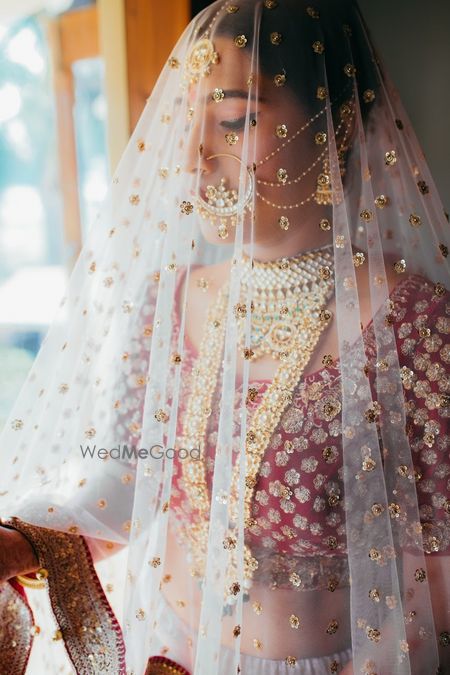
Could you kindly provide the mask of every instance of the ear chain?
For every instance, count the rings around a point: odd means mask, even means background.
[[[274,187],[282,187],[286,185],[294,184],[299,182],[322,160],[326,153],[328,149],[328,143],[325,148],[311,165],[297,177],[293,179],[287,180],[283,182],[277,181],[279,182],[266,181],[262,179],[256,179],[256,183],[267,186]]]
[[[279,152],[297,137],[301,133],[307,129],[312,123],[322,115],[323,115],[326,110],[326,105],[315,115],[311,118],[299,129],[290,137],[274,150],[267,155],[256,163],[257,167],[261,165],[272,158],[276,154]]]
[[[318,187],[309,196],[302,200],[293,204],[278,204],[268,199],[256,190],[256,196],[269,206],[281,210],[290,210],[298,208],[315,199],[317,203],[327,204],[331,204],[331,180],[325,166],[323,173],[319,175],[318,182],[321,186],[321,179],[326,180],[326,184],[321,189],[327,195],[318,197]],[[290,183],[295,183],[300,181],[318,162],[325,154],[329,144],[309,168],[302,173],[298,178],[287,181],[287,173],[280,174],[280,171],[285,171],[279,169],[277,173],[280,183],[275,183],[266,182],[259,180],[255,181],[258,183],[280,187]],[[350,114],[346,116],[347,122],[343,138],[338,150],[341,156],[340,163],[344,161],[342,154],[348,149],[345,145],[350,131],[350,122],[353,117],[354,109],[349,106]],[[336,130],[336,136],[345,121],[341,120]],[[284,222],[279,224],[285,229],[290,225]],[[324,165],[328,163],[328,159],[324,159]],[[341,175],[345,170],[341,166]],[[279,176],[283,176],[281,181]]]
[[[208,202],[199,197],[197,201],[197,208],[202,218],[211,219],[213,226],[219,219],[218,233],[221,238],[226,238],[228,234],[227,221],[233,226],[235,225],[239,208],[236,190],[227,190],[224,177],[219,186],[207,185],[207,192]],[[301,207],[314,199],[319,204],[328,204],[332,203],[331,179],[329,175],[327,154],[328,144],[312,165],[295,178],[288,181],[286,169],[278,169],[277,173],[278,183],[256,179],[256,183],[279,187],[300,182],[323,158],[323,172],[319,174],[317,181],[317,188],[306,198],[293,204],[276,204],[262,195],[255,189],[256,196],[269,206],[282,210],[290,210]],[[349,103],[341,105],[341,120],[336,129],[335,135],[337,137],[346,119],[346,127],[342,141],[339,146],[340,164],[344,163],[344,153],[348,149],[345,144],[349,134],[350,125],[355,109],[350,105],[352,98]],[[251,171],[247,168],[249,175],[250,181],[242,207],[251,209],[251,196],[254,188]],[[289,228],[289,220],[284,216],[279,219],[279,224],[284,230]],[[287,145],[287,141],[258,163],[260,164],[274,155]],[[242,163],[238,156],[221,154],[217,155],[212,155],[206,159],[218,156],[229,156]],[[316,136],[326,139],[324,132],[319,132]],[[345,173],[345,168],[341,167],[341,175]],[[253,165],[254,171],[257,165]]]
[[[299,129],[290,137],[280,145],[278,147],[256,163],[256,167],[261,165],[270,159],[279,152],[297,137],[301,133],[307,129],[313,122],[326,112],[328,106],[324,106],[321,110],[312,117]],[[337,101],[341,96],[342,93],[347,89],[349,85],[346,85],[343,89],[330,103],[331,108]],[[350,102],[353,101],[354,95],[353,93],[349,100]],[[286,134],[288,130],[284,130]],[[282,127],[285,125],[279,125]]]
[[[304,205],[309,202],[315,197],[316,191],[314,190],[308,197],[301,201],[293,204],[287,205],[282,205],[276,204],[272,202],[263,196],[256,190],[256,196],[268,205],[281,210],[289,210],[297,208]]]
[[[256,183],[272,187],[281,187],[292,184],[297,183],[310,172],[325,155],[328,149],[328,142],[324,149],[312,164],[304,171],[297,177],[289,180],[285,178],[281,180],[278,178],[278,182],[268,181],[261,179],[256,179]],[[336,129],[335,136],[337,136],[342,128],[344,121],[342,118]],[[269,158],[269,155],[258,163],[260,164],[264,161]],[[346,138],[346,135],[344,135],[343,143]],[[351,116],[353,118],[353,110]]]

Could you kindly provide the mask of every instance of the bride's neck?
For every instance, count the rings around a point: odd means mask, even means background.
[[[314,229],[311,225],[300,229],[289,238],[287,231],[285,236],[279,237],[278,232],[276,237],[270,238],[264,241],[257,240],[250,244],[243,244],[243,250],[247,256],[251,256],[256,260],[263,261],[267,261],[285,257],[287,258],[296,256],[303,252],[321,247],[332,243],[332,235],[330,231],[324,231],[320,229],[319,224],[315,224]]]

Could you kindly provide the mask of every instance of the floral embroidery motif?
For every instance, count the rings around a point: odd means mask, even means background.
[[[349,583],[346,567],[346,544],[341,447],[341,389],[339,365],[338,361],[303,378],[293,393],[292,404],[287,408],[274,432],[259,471],[252,507],[252,521],[246,529],[246,539],[260,564],[254,578],[271,584],[293,588],[289,578],[290,570],[302,575],[312,569],[317,571],[311,575],[311,588],[328,588],[330,574],[334,577],[333,588]],[[391,295],[393,306],[392,314],[407,412],[406,428],[409,436],[417,480],[417,490],[424,551],[435,553],[447,550],[450,545],[450,464],[445,459],[445,450],[450,444],[448,395],[450,391],[450,347],[447,336],[450,330],[450,305],[446,296],[435,296],[433,285],[420,276],[410,275],[401,280]],[[191,515],[184,491],[180,467],[175,460],[171,499],[171,513],[180,528],[188,527]],[[374,328],[372,324],[364,330],[369,383],[375,400],[375,375],[382,373],[381,363],[377,365]],[[219,406],[215,404],[210,419],[207,438],[211,451],[206,460],[206,474],[210,490],[214,466],[213,450],[217,442],[218,414]],[[266,381],[253,381],[252,396],[246,400],[250,415],[257,406],[267,386]],[[181,366],[189,371],[195,358],[194,347],[186,343]],[[239,429],[239,408],[243,394],[238,388],[235,395],[235,431]],[[324,572],[317,567],[320,557],[328,557],[331,568]],[[182,378],[180,401],[186,400],[187,378]],[[173,351],[178,349],[178,323],[176,315]],[[238,438],[235,438],[234,461],[238,451]],[[280,558],[284,556],[287,564],[281,569]],[[405,546],[418,544],[404,539]],[[373,424],[379,425],[377,415]]]
[[[29,524],[17,518],[10,518],[3,523],[20,531],[30,540],[36,552],[41,565],[48,570],[48,589],[51,606],[70,659],[77,673],[101,672],[107,675],[125,675],[125,648],[120,627],[111,609],[95,572],[89,550],[82,536],[69,534]]]
[[[1,671],[2,675],[21,675],[25,673],[33,641],[33,616],[29,607],[21,594],[12,583],[2,583],[0,587],[0,637]]]

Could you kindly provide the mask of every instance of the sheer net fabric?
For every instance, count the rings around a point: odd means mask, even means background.
[[[2,433],[1,511],[34,540],[42,565],[50,567],[49,589],[76,672],[166,673],[170,659],[195,675],[337,673],[351,660],[355,674],[418,675],[449,671],[448,566],[450,532],[448,223],[424,157],[397,94],[373,48],[357,5],[352,1],[242,0],[213,3],[189,24],[164,67],[116,171],[103,206],[74,269],[67,294]],[[95,559],[127,546],[128,562],[113,581],[124,597],[120,628],[110,615],[82,539]],[[59,568],[65,537],[82,564],[75,574],[68,556]],[[84,598],[83,613],[76,613],[76,594]],[[94,639],[101,628],[109,639]]]

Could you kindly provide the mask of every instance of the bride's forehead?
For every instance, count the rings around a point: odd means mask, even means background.
[[[250,51],[237,47],[233,39],[226,37],[220,37],[212,40],[212,45],[217,55],[216,62],[210,63],[208,68],[209,72],[191,82],[188,87],[188,98],[191,105],[195,103],[212,103],[216,105],[232,99],[246,101],[249,97],[254,98],[257,90],[260,103],[280,100],[280,88],[275,86],[273,79],[266,74],[258,70],[257,63],[252,60]]]
[[[220,39],[215,42],[214,46],[216,50],[218,57],[217,63],[211,64],[210,73],[206,77],[202,78],[201,83],[203,89],[227,88],[248,87],[248,79],[251,73],[251,62],[250,55],[235,46],[232,40],[224,39]]]

